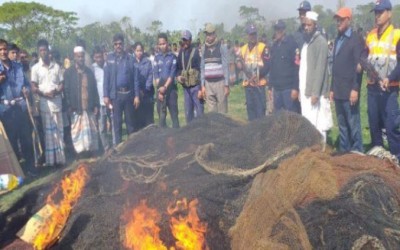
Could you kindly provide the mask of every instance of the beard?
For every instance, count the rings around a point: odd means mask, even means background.
[[[305,31],[304,35],[304,38],[305,42],[309,43],[316,32],[316,30],[315,30],[310,33],[306,33]]]

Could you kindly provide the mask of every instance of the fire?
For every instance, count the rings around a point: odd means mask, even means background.
[[[167,211],[170,216],[171,214],[171,229],[172,233],[176,240],[176,248],[184,250],[198,250],[209,249],[206,243],[205,238],[205,234],[207,230],[207,224],[200,221],[198,216],[197,211],[198,200],[196,199],[188,203],[186,198],[181,199],[183,200],[178,200],[175,204],[168,207]],[[173,216],[175,213],[175,217]]]
[[[142,250],[167,250],[167,247],[163,245],[163,244],[159,237],[160,228],[157,225],[161,218],[159,214],[156,209],[152,209],[148,207],[145,200],[140,201],[140,205],[131,211],[126,211],[123,218],[127,223],[125,227],[124,240],[124,246],[129,249]]]
[[[168,250],[167,246],[164,245],[159,236],[161,230],[159,226],[157,225],[161,219],[161,217],[157,210],[148,207],[145,200],[142,200],[136,208],[132,210],[126,210],[122,218],[125,224],[123,242],[124,246],[128,249],[143,250]],[[207,230],[207,224],[200,221],[197,212],[198,199],[196,199],[188,203],[187,199],[183,198],[182,200],[178,200],[175,204],[170,205],[167,209],[167,213],[170,217],[170,227],[172,234],[176,240],[174,247],[170,247],[169,250],[209,250],[205,240],[205,234]]]
[[[88,179],[87,171],[84,165],[80,165],[77,170],[68,175],[63,178],[60,185],[58,185],[48,197],[46,202],[49,206],[53,208],[52,213],[50,219],[46,221],[40,231],[37,235],[34,241],[34,245],[35,249],[45,249],[49,247],[56,241],[59,234],[66,223],[70,213],[73,207],[76,203],[80,197],[84,186]],[[62,199],[55,203],[55,196],[59,194],[60,188],[62,192]]]

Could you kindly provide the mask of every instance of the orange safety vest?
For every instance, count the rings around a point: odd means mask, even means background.
[[[393,25],[390,25],[378,39],[378,29],[376,28],[371,31],[368,35],[366,39],[366,45],[369,50],[368,61],[373,65],[379,76],[383,79],[389,76],[394,69],[397,63],[397,59],[396,46],[400,39],[400,29],[395,29]],[[368,84],[376,84],[372,80],[368,79]],[[399,86],[398,82],[389,84],[392,86]]]
[[[243,45],[240,50],[240,54],[242,57],[245,65],[244,66],[248,71],[252,71],[253,75],[257,75],[257,78],[260,86],[264,86],[268,84],[265,78],[259,76],[259,68],[264,66],[262,56],[266,46],[263,42],[258,42],[257,45],[252,48],[252,50],[249,50],[248,44]],[[249,85],[248,80],[249,79],[244,79],[242,85],[245,87]],[[245,73],[245,78],[247,78],[246,74]]]

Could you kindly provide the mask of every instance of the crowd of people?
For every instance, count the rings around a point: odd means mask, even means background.
[[[251,24],[246,27],[247,43],[240,46],[237,42],[233,46],[218,38],[215,25],[207,24],[204,30],[205,40],[203,44],[192,44],[192,34],[187,30],[182,31],[180,45],[173,44],[171,49],[167,34],[159,33],[155,53],[147,53],[143,44],[138,41],[127,49],[123,34],[116,34],[113,38],[113,51],[107,51],[97,45],[90,55],[83,40],[79,40],[73,50],[73,61],[67,60],[61,63],[59,54],[49,49],[49,43],[44,39],[37,41],[37,58],[29,59],[29,53],[0,38],[0,118],[15,153],[19,159],[24,159],[24,172],[29,175],[36,175],[38,166],[57,166],[66,164],[66,153],[79,157],[86,157],[93,153],[107,151],[122,142],[124,123],[128,135],[154,122],[154,102],[158,114],[160,127],[166,127],[168,110],[173,128],[179,128],[178,109],[178,86],[182,86],[186,123],[204,114],[205,104],[209,112],[227,113],[230,85],[240,79],[245,92],[248,121],[263,117],[269,113],[285,110],[303,115],[320,131],[322,140],[326,141],[326,133],[333,125],[331,107],[334,103],[339,129],[339,152],[357,151],[364,152],[360,118],[360,93],[363,70],[368,74],[368,118],[373,146],[383,146],[383,132],[385,131],[391,153],[400,159],[400,113],[398,101],[400,66],[396,63],[400,57],[400,31],[391,24],[392,6],[389,0],[376,1],[374,8],[376,27],[365,38],[352,28],[352,10],[343,6],[333,17],[337,23],[338,36],[329,44],[322,28],[318,26],[318,13],[313,11],[308,1],[301,2],[298,9],[301,25],[295,33],[287,34],[285,21],[279,20],[274,24],[274,39],[269,45],[264,36],[260,36],[256,25]]]

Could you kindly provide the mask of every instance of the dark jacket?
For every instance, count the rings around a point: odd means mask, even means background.
[[[82,113],[82,89],[81,80],[79,79],[79,75],[75,66],[75,64],[65,71],[64,76],[64,85],[65,105],[67,106],[67,110],[70,109],[78,113]],[[88,110],[86,111],[92,112],[95,108],[100,106],[96,80],[94,75],[90,68],[84,65],[84,71],[87,76],[88,84]]]
[[[357,73],[356,71],[357,65],[360,61],[362,51],[364,46],[363,45],[359,35],[355,32],[351,30],[350,36],[344,35],[344,39],[342,45],[338,48],[338,39],[335,40],[333,55],[332,78],[331,91],[333,91],[335,99],[340,100],[349,100],[350,96],[350,92],[353,90],[359,92],[360,88],[360,84],[357,79]],[[339,51],[335,51],[337,47]]]
[[[117,78],[118,66],[116,62],[117,59],[115,53],[110,53],[107,57],[106,64],[104,68],[104,76],[103,93],[104,97],[108,97],[111,99],[116,99],[117,93]],[[124,53],[121,60],[126,60],[126,66],[127,64],[126,70],[129,72],[125,72],[128,76],[128,88],[131,92],[132,97],[135,96],[139,97],[140,94],[139,89],[138,71],[137,67],[134,67],[134,58],[130,55],[128,53]]]
[[[22,64],[16,62],[10,61],[10,67],[8,71],[0,61],[0,74],[6,74],[6,79],[0,85],[0,116],[4,112],[8,110],[11,106],[3,104],[4,100],[8,100],[9,101],[13,100],[17,98],[22,98],[21,100],[17,102],[23,110],[27,109],[25,98],[23,98],[22,90],[23,87],[30,89],[30,85],[25,76],[23,70]]]
[[[269,82],[273,88],[279,91],[290,89],[294,89],[298,90],[299,84],[299,68],[295,61],[296,59],[296,55],[298,52],[298,47],[296,42],[291,35],[285,35],[282,41],[274,42],[270,50],[270,59],[268,63],[269,67]]]
[[[139,63],[135,58],[135,67],[138,68],[138,73],[139,85],[140,91],[145,95],[142,97],[151,97],[154,95],[153,76],[153,71],[152,62],[146,57],[143,57]]]

